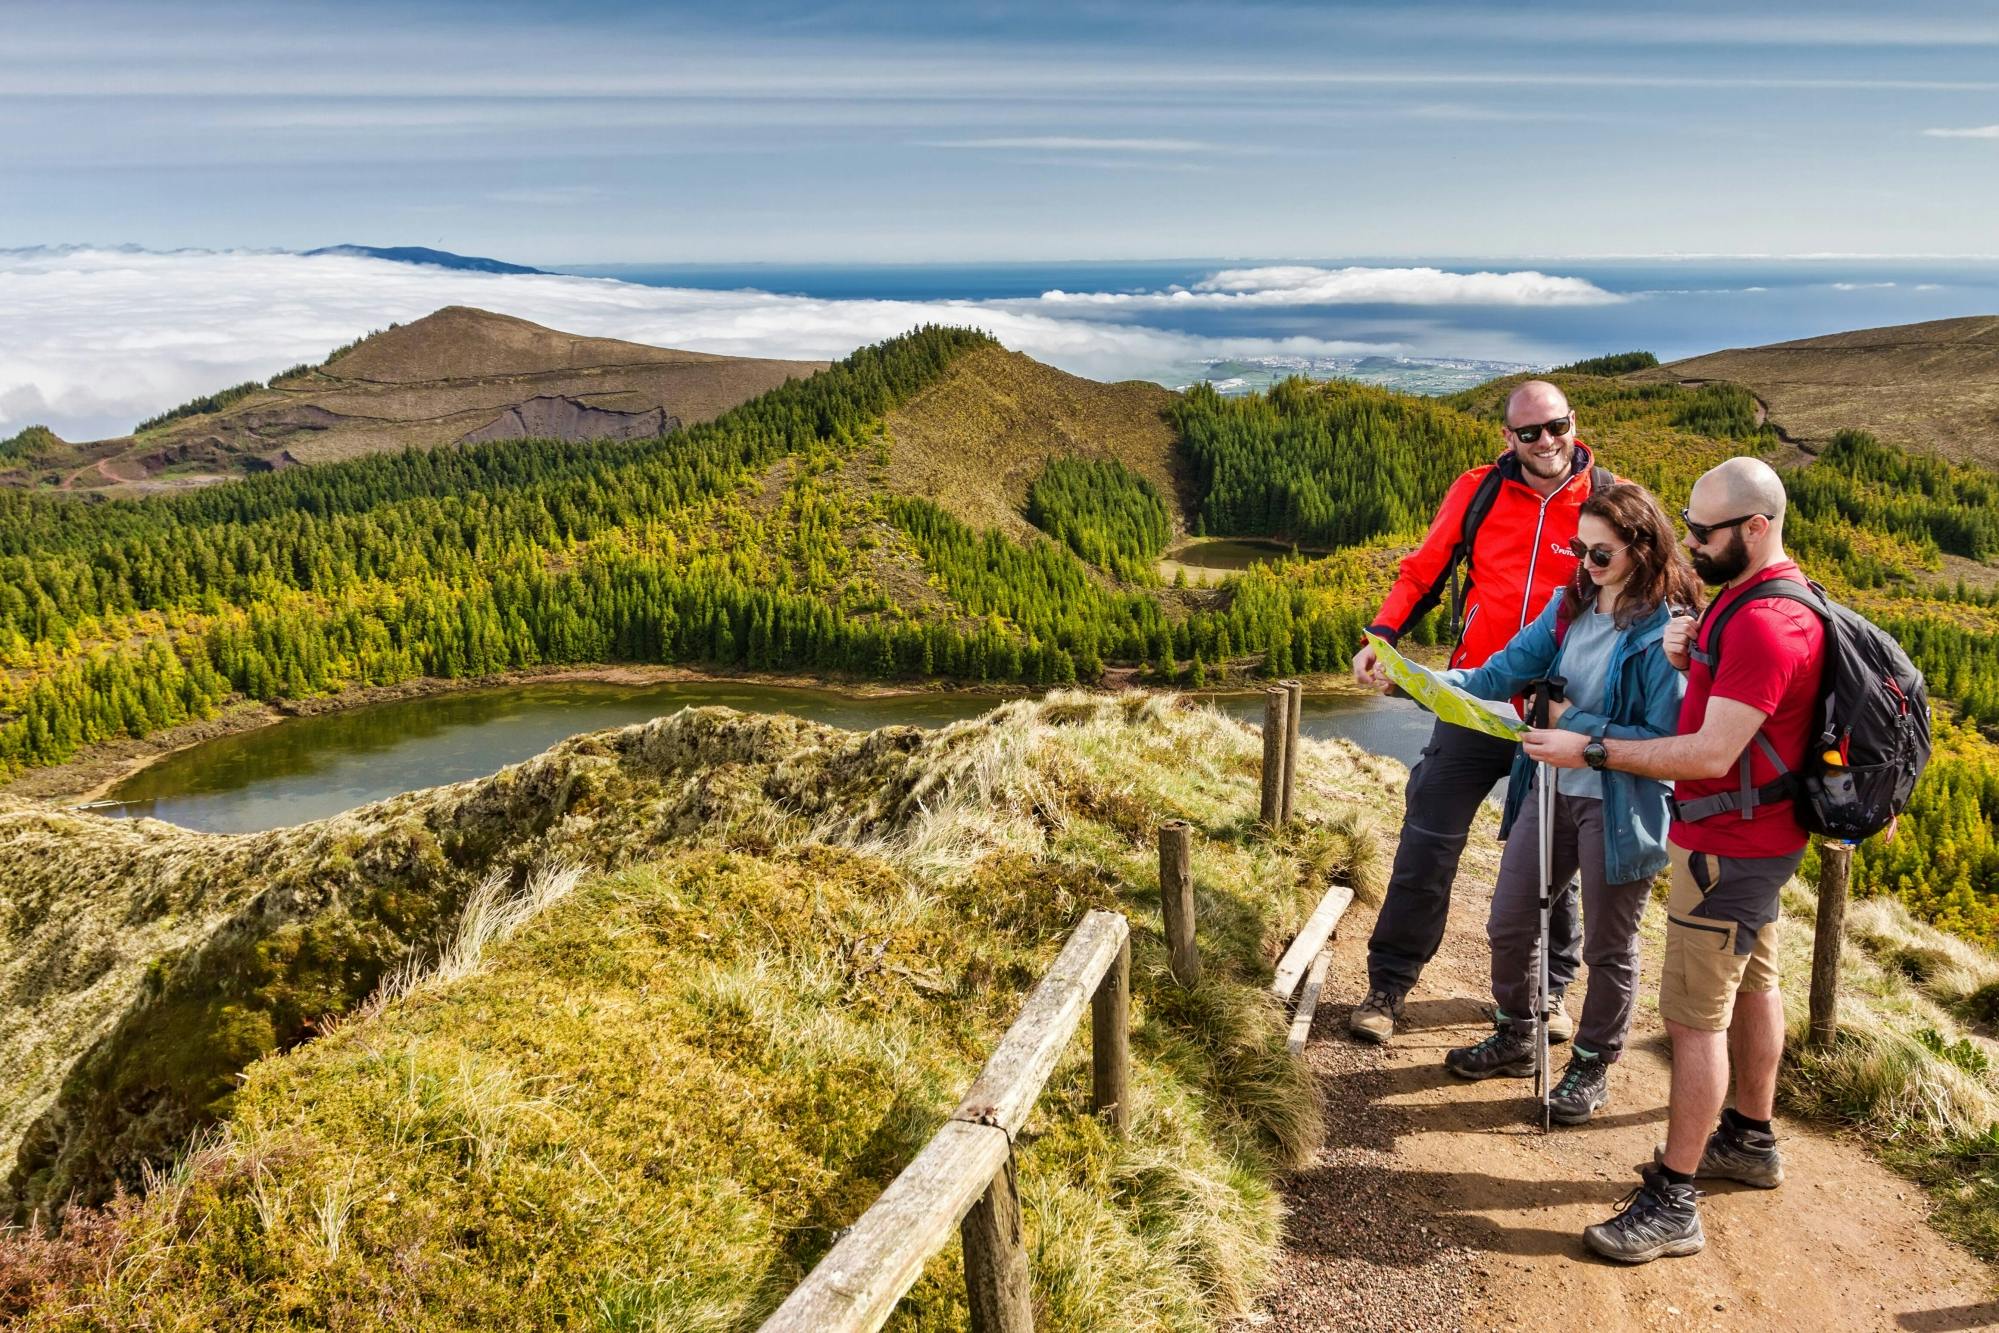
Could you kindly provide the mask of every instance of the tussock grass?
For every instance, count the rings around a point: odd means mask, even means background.
[[[1815,893],[1796,883],[1786,890],[1783,959],[1789,1038],[1779,1086],[1779,1099],[1788,1110],[1850,1127],[1870,1142],[1889,1164],[1927,1187],[1935,1205],[1934,1223],[1990,1262],[1999,1260],[1999,1049],[1974,1025],[1988,1021],[1978,1008],[1999,980],[1999,961],[1969,944],[1914,919],[1899,902],[1882,897],[1850,903],[1841,978],[1838,1040],[1822,1050],[1806,1045]]]
[[[584,867],[559,859],[531,870],[518,894],[511,891],[511,874],[503,868],[488,873],[465,898],[455,930],[439,957],[427,967],[420,953],[412,952],[385,976],[376,991],[355,1012],[356,1017],[372,1017],[388,1004],[426,986],[448,986],[477,972],[489,947],[506,939],[572,891],[585,874]]]
[[[1308,1158],[1322,1131],[1316,1089],[1284,1049],[1283,1015],[1263,991],[1283,945],[1334,875],[1374,886],[1381,858],[1355,799],[1393,790],[1353,771],[1343,747],[1311,745],[1301,770],[1302,829],[1274,841],[1253,832],[1255,735],[1215,713],[1168,698],[1068,694],[1010,705],[932,736],[873,740],[894,781],[850,779],[836,801],[809,781],[737,783],[711,772],[703,799],[728,815],[612,870],[587,877],[547,857],[519,890],[495,874],[466,894],[439,963],[384,987],[376,1002],[311,1042],[249,1066],[225,1124],[108,1229],[97,1280],[20,1300],[28,1327],[301,1327],[753,1329],[936,1130],[1085,909],[1116,908],[1134,921],[1132,1132],[1121,1140],[1089,1114],[1088,1024],[1064,1053],[1016,1148],[1042,1328],[1205,1328],[1247,1308],[1268,1276],[1280,1233],[1275,1174]],[[1192,820],[1205,981],[1185,992],[1168,975],[1157,904],[1155,827],[1169,817]],[[892,1326],[941,1330],[966,1326],[955,1241],[906,1298]]]

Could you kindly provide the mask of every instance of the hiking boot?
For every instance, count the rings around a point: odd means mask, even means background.
[[[1700,1193],[1692,1184],[1671,1184],[1657,1166],[1648,1166],[1641,1171],[1642,1184],[1620,1201],[1618,1213],[1608,1221],[1586,1227],[1583,1234],[1587,1246],[1602,1257],[1629,1264],[1645,1263],[1660,1257],[1677,1257],[1695,1254],[1704,1248],[1704,1233],[1697,1205]]]
[[[1564,994],[1551,994],[1548,1027],[1550,1045],[1571,1041],[1574,1033],[1574,1021],[1567,1011]],[[1496,1022],[1505,1021],[1503,1012],[1495,1006],[1489,1011]],[[1523,1020],[1530,1031],[1534,1025],[1528,1020]]]
[[[1400,994],[1380,989],[1370,991],[1364,1000],[1351,1011],[1348,1021],[1349,1031],[1354,1038],[1373,1044],[1381,1044],[1393,1035],[1397,1022],[1403,1017],[1404,1001]]]
[[[1607,1062],[1600,1057],[1578,1049],[1573,1051],[1564,1073],[1551,1094],[1549,1104],[1550,1118],[1555,1122],[1567,1125],[1583,1124],[1608,1103]]]
[[[1695,1174],[1698,1179],[1725,1179],[1765,1189],[1774,1188],[1782,1184],[1784,1176],[1782,1159],[1773,1133],[1735,1125],[1731,1112],[1724,1111],[1720,1124],[1709,1136]],[[1663,1164],[1666,1147],[1662,1143],[1655,1145],[1654,1163]]]
[[[1482,1080],[1495,1076],[1523,1078],[1532,1077],[1535,1071],[1535,1054],[1532,1026],[1501,1020],[1491,1034],[1474,1045],[1452,1049],[1447,1053],[1444,1063],[1451,1074],[1470,1080]]]
[[[1550,1008],[1547,1025],[1550,1044],[1558,1044],[1570,1041],[1573,1037],[1575,1029],[1574,1021],[1566,1008],[1565,994],[1553,994],[1550,998]]]

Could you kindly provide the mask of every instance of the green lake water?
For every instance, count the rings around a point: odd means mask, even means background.
[[[90,810],[115,817],[152,817],[207,832],[251,832],[314,820],[399,793],[488,775],[578,733],[635,724],[691,706],[724,705],[745,711],[786,713],[846,729],[864,730],[898,723],[932,727],[980,714],[1003,702],[992,696],[943,692],[864,699],[828,690],[710,682],[634,686],[573,682],[514,686],[404,699],[295,719],[221,738],[170,755],[123,781]],[[1413,763],[1430,732],[1431,718],[1406,701],[1324,694],[1307,697],[1300,730],[1313,737],[1344,736],[1372,751]],[[1256,724],[1261,720],[1261,694],[1214,696],[1224,711]]]

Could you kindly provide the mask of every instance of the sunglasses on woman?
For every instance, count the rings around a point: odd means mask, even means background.
[[[1557,438],[1563,437],[1569,434],[1573,426],[1572,416],[1563,416],[1541,424],[1512,427],[1507,428],[1521,443],[1532,444],[1538,441],[1544,431]]]
[[[1630,544],[1613,548],[1602,546],[1586,546],[1580,539],[1570,541],[1568,549],[1580,561],[1586,560],[1600,569],[1609,567],[1616,554],[1627,549]]]

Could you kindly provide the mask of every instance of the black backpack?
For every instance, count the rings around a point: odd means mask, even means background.
[[[1809,743],[1800,769],[1792,772],[1760,730],[1753,739],[1781,776],[1761,789],[1750,786],[1750,749],[1742,753],[1738,790],[1676,805],[1681,819],[1690,821],[1737,809],[1748,820],[1757,806],[1781,800],[1796,800],[1798,822],[1809,831],[1854,843],[1887,827],[1905,807],[1931,752],[1930,715],[1924,678],[1894,639],[1851,609],[1829,599],[1820,585],[1779,578],[1759,583],[1714,616],[1704,649],[1692,648],[1692,656],[1714,671],[1718,668],[1723,630],[1743,605],[1770,597],[1794,601],[1811,609],[1825,625],[1825,664],[1819,692],[1819,732]]]

